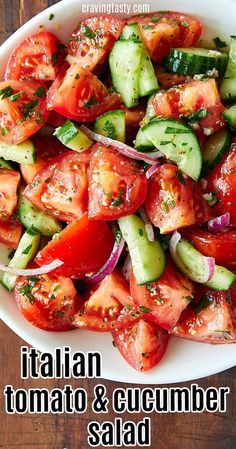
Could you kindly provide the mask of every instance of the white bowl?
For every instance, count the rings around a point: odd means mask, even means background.
[[[143,384],[154,384],[173,383],[191,380],[214,374],[236,365],[236,345],[226,345],[214,346],[206,344],[196,343],[172,338],[165,356],[159,366],[146,373],[138,373],[128,365],[112,344],[111,335],[78,330],[61,333],[46,332],[34,327],[27,322],[18,310],[13,296],[1,288],[0,309],[0,315],[3,321],[17,334],[32,346],[42,351],[54,352],[55,347],[71,346],[72,351],[100,351],[103,357],[103,378],[125,382],[131,382]],[[204,25],[204,38],[209,39],[218,36],[224,40],[235,33],[236,1],[230,0],[218,0],[216,5],[215,0],[176,0],[150,1],[150,11],[156,11],[166,9],[190,13],[200,18]],[[81,7],[84,2],[83,0],[64,0],[50,8],[46,9],[23,26],[10,37],[0,48],[0,55],[1,65],[0,74],[3,78],[6,61],[14,47],[27,36],[37,31],[41,25],[56,34],[66,43],[71,33],[76,26],[81,16]],[[147,0],[139,1],[126,0],[126,4],[130,5],[139,4],[148,4]],[[7,263],[7,253],[2,245],[0,251],[2,261]],[[86,4],[96,5],[93,0],[86,0]],[[55,15],[53,20],[49,21],[50,12]],[[122,0],[116,0],[115,4],[123,4]]]

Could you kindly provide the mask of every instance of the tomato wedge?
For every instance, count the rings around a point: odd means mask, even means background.
[[[198,111],[203,109],[207,113],[205,117],[197,121],[192,125],[195,130],[202,131],[205,135],[209,135],[219,130],[225,125],[225,121],[222,116],[225,108],[222,104],[216,82],[212,79],[206,80],[191,80],[179,86],[171,88],[167,91],[162,91],[158,92],[153,100],[153,105],[158,117],[172,117],[177,119],[183,116],[189,116]]]
[[[35,260],[39,266],[50,263],[56,259],[61,259],[65,264],[54,271],[58,274],[78,278],[82,278],[86,275],[98,271],[107,260],[112,250],[114,243],[114,238],[110,229],[105,222],[93,221],[89,221],[85,213],[80,219],[70,224],[55,238],[48,243],[38,254]]]
[[[211,218],[211,211],[209,206],[202,196],[201,185],[196,183],[187,176],[178,170],[176,166],[172,164],[163,164],[156,173],[152,176],[148,182],[148,190],[145,205],[147,213],[152,223],[156,226],[160,228],[161,233],[165,234],[173,231],[177,229],[192,225],[196,223],[199,225]]]
[[[166,72],[164,68],[158,64],[153,68],[155,68],[155,72],[158,80],[158,82],[163,89],[168,89],[174,86],[176,86],[180,84],[183,84],[187,79],[188,78],[184,75],[180,75],[180,74]]]
[[[17,205],[17,201],[18,199],[17,195],[17,191],[20,181],[20,175],[17,171],[6,168],[0,168],[0,220],[6,220],[10,218],[14,211]]]
[[[215,215],[221,215],[227,212],[231,213],[230,214],[230,224],[234,226],[236,225],[236,194],[235,196],[236,188],[236,144],[232,144],[231,151],[228,152],[222,160],[210,173],[207,178],[208,183],[207,187],[207,191],[211,196],[214,206]]]
[[[114,220],[120,217],[131,214],[139,208],[145,200],[147,188],[147,180],[143,169],[134,161],[120,154],[110,147],[108,148],[98,143],[93,146],[93,152],[90,164],[89,173],[89,202],[88,209],[89,217],[100,220]]]
[[[189,15],[176,12],[167,11],[161,11],[147,15],[135,16],[127,20],[131,23],[139,22],[141,32],[149,53],[152,59],[157,62],[162,61],[163,57],[168,54],[171,48],[180,47],[190,47],[196,44],[201,34],[202,28],[201,22]]]
[[[21,173],[26,183],[31,184],[37,174],[48,165],[49,161],[50,161],[56,156],[64,152],[66,148],[59,142],[59,140],[49,136],[36,135],[31,138],[35,146],[36,152],[36,162],[33,164],[20,164]]]
[[[54,111],[51,111],[47,120],[47,124],[52,126],[54,127],[58,127],[62,126],[65,122],[65,117],[61,115]]]
[[[65,47],[57,37],[53,33],[46,31],[42,31],[27,38],[16,47],[13,51],[8,62],[5,74],[5,80],[27,80],[31,79],[38,80],[50,81],[54,80],[65,58],[66,53],[65,51]]]
[[[17,144],[22,142],[33,134],[43,126],[47,119],[49,114],[47,110],[45,97],[46,93],[45,89],[38,81],[21,81],[11,80],[0,82],[0,141],[10,144]]]
[[[0,242],[9,248],[16,249],[18,246],[21,236],[23,227],[22,226],[17,220],[11,219],[13,220],[4,221],[0,221]]]
[[[148,322],[141,318],[140,320],[127,329],[113,331],[112,335],[115,344],[118,348],[121,354],[130,365],[135,369],[139,371],[147,371],[159,363],[165,353],[169,340],[169,336],[167,332],[153,323]]]
[[[50,88],[47,95],[47,106],[49,110],[53,110],[66,117],[75,121],[88,122],[96,120],[102,114],[110,110],[119,108],[121,101],[116,93],[109,94],[106,88],[100,80],[93,74],[83,68],[78,64],[74,64],[68,68],[66,63],[62,68],[58,76]]]
[[[173,335],[187,339],[207,343],[219,344],[236,342],[235,341],[236,336],[233,328],[232,317],[228,302],[227,301],[227,292],[219,292],[206,289],[198,304],[194,306],[191,303],[188,308],[184,310],[176,326],[173,331]]]
[[[78,26],[72,35],[68,48],[68,55],[67,59],[70,64],[78,64],[82,67],[90,71],[96,69],[104,63],[115,42],[119,37],[124,26],[125,22],[118,19],[112,16],[106,14],[92,17],[80,22]]]
[[[74,151],[66,151],[66,152],[47,162],[46,167],[41,170],[35,178],[32,183],[28,185],[24,191],[24,196],[30,200],[34,204],[41,209],[46,211],[63,221],[69,222],[79,218],[87,211],[88,191],[87,170],[92,152],[88,151],[82,153],[78,153]]]
[[[184,230],[183,234],[187,239],[191,241],[195,248],[203,254],[207,256],[214,257],[218,265],[221,265],[231,270],[236,270],[236,230],[231,228],[223,230],[213,234],[209,232],[197,228],[195,229]]]
[[[76,290],[71,279],[60,276],[59,277],[52,274],[43,274],[45,275],[28,277],[20,276],[17,280],[14,292],[17,304],[22,314],[29,322],[35,326],[48,331],[64,331],[73,329],[72,318],[77,310],[77,305],[78,299]]]
[[[145,318],[155,323],[168,330],[171,330],[176,324],[182,311],[186,308],[193,296],[193,286],[192,282],[179,273],[171,261],[168,259],[164,273],[158,281],[142,286],[138,285],[134,276],[133,271],[131,271],[130,282],[131,295],[136,305],[139,306],[141,311],[145,311]]]
[[[90,291],[88,295],[89,299],[85,303],[80,310],[75,316],[73,322],[76,327],[102,332],[108,332],[113,330],[126,328],[132,325],[134,321],[139,320],[141,313],[134,306],[130,293],[128,284],[119,271],[115,270],[110,275],[106,276],[98,286]]]

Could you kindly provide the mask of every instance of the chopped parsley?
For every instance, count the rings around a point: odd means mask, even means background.
[[[86,26],[82,26],[81,31],[84,36],[90,39],[93,39],[97,37],[99,35],[96,33],[90,28]]]
[[[33,235],[38,235],[39,233],[38,229],[33,225],[29,228],[28,228],[26,232],[30,235],[35,236]]]
[[[19,293],[27,297],[31,304],[34,304],[34,297],[32,293],[31,294],[31,290],[35,285],[40,278],[39,276],[34,276],[32,277],[27,279],[27,283],[26,283],[20,288]]]
[[[28,245],[22,252],[22,254],[26,255],[29,254],[30,251],[32,247],[32,244]]]
[[[176,175],[180,183],[180,184],[185,185],[186,185],[185,179],[184,178],[181,172],[179,171],[177,171]]]
[[[142,29],[146,30],[145,29],[149,30],[147,29],[153,29],[153,26],[151,25],[143,25],[142,28]]]
[[[56,317],[58,318],[62,318],[64,316],[64,312],[62,311],[57,311],[55,314]]]
[[[196,310],[196,314],[198,314],[203,310],[209,306],[213,299],[206,295],[204,295],[201,299],[198,305],[197,306]]]
[[[117,230],[115,234],[115,241],[119,244],[120,243],[122,238],[122,234],[120,230]]]
[[[216,48],[223,48],[227,47],[227,46],[226,42],[222,41],[219,37],[217,37],[213,39],[215,44]]]
[[[46,97],[46,92],[44,87],[42,86],[41,86],[35,91],[34,96],[36,96],[40,98]]]
[[[14,90],[9,86],[5,87],[5,88],[0,90],[0,95],[1,99],[3,99],[9,97],[14,94]]]
[[[17,250],[13,250],[9,253],[8,258],[11,259],[12,259],[16,251]]]
[[[125,192],[123,191],[125,190],[121,189],[119,195],[119,197],[117,199],[113,200],[112,201],[112,206],[117,207],[124,203],[123,197]]]
[[[183,22],[183,26],[186,28],[189,28],[189,23],[185,22]]]
[[[106,121],[104,124],[103,129],[105,132],[107,136],[108,137],[112,139],[116,139],[117,137],[116,130],[114,125],[111,121],[107,120]]]
[[[167,127],[164,134],[186,134],[191,132],[190,130],[186,129],[177,128],[173,127]]]
[[[202,108],[187,117],[188,122],[190,125],[195,123],[202,119],[203,118],[205,118],[207,114],[207,112],[206,108]]]
[[[31,115],[34,111],[36,107],[38,104],[38,100],[33,100],[25,104],[23,104],[20,108],[20,110],[24,118],[25,119],[29,119]]]
[[[140,227],[139,230],[139,235],[142,236],[143,236],[144,233],[142,229]]]
[[[155,16],[151,18],[151,22],[153,23],[157,23],[161,18],[161,16]]]
[[[1,127],[1,132],[2,136],[5,136],[9,131],[10,133],[10,129],[7,127],[3,127],[2,129]]]
[[[51,21],[51,19],[52,21],[55,16],[52,12],[49,17],[50,22]]]
[[[92,97],[85,103],[85,107],[89,109],[93,106],[98,104],[99,102],[95,99],[97,98]]]
[[[186,300],[190,302],[192,300],[192,296],[186,296]]]
[[[64,44],[56,43],[57,51],[53,53],[52,57],[52,61],[53,65],[57,65],[55,64],[59,61],[58,60],[61,55],[61,50],[66,48],[66,46]]]
[[[144,313],[148,313],[152,312],[152,309],[146,307],[141,305],[142,306],[139,306],[140,311]]]
[[[18,100],[21,96],[23,92],[21,91],[19,92],[14,94],[10,96],[10,101],[14,102]]]

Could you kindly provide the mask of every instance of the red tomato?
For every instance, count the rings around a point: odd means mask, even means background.
[[[0,242],[10,248],[15,249],[17,248],[21,237],[22,231],[22,226],[18,221],[14,220],[9,220],[11,221],[0,221]]]
[[[140,320],[127,329],[113,331],[112,334],[115,344],[126,361],[135,369],[139,371],[147,371],[159,363],[165,353],[169,339],[168,333],[153,323],[148,322],[141,318]]]
[[[176,12],[164,12],[160,11],[149,15],[139,16],[134,16],[128,20],[133,23],[137,22],[139,23],[141,32],[149,53],[152,59],[157,62],[161,61],[165,55],[169,54],[170,48],[183,47],[190,47],[196,44],[201,34],[202,28],[201,22],[189,15]]]
[[[191,80],[177,87],[169,89],[168,91],[162,91],[158,92],[153,100],[153,106],[158,117],[173,117],[177,119],[183,116],[188,116],[202,109],[206,110],[206,116],[192,125],[195,130],[203,131],[205,135],[210,135],[221,129],[225,124],[222,114],[225,109],[221,102],[216,82],[212,79],[206,80]]]
[[[65,64],[62,68],[58,76],[50,88],[47,95],[47,105],[49,110],[53,110],[66,117],[73,120],[83,122],[89,122],[94,120],[107,111],[118,108],[121,102],[116,92],[110,95],[109,94],[106,88],[96,76],[83,68],[78,64],[74,64],[69,67]]]
[[[17,80],[0,82],[0,140],[8,144],[18,144],[25,140],[42,127],[46,121],[49,114],[47,110],[45,97],[46,92],[43,86],[38,81],[18,81]]]
[[[115,42],[119,38],[125,22],[109,15],[100,15],[92,17],[80,22],[73,34],[68,47],[68,55],[67,59],[70,64],[76,63],[87,70],[92,71],[98,66],[102,65],[106,59]]]
[[[35,146],[36,152],[36,163],[32,164],[20,164],[21,173],[26,183],[30,184],[38,173],[47,166],[49,162],[56,156],[62,153],[66,149],[59,141],[59,140],[49,136],[37,135],[32,136],[32,140]]]
[[[145,318],[153,322],[170,331],[176,324],[182,311],[186,308],[193,296],[193,283],[178,272],[178,271],[170,260],[168,260],[164,273],[157,281],[143,286],[138,285],[134,276],[133,271],[131,271],[130,282],[131,295],[136,305],[139,305],[141,310],[146,309]]]
[[[236,194],[235,196],[236,188],[236,145],[234,144],[229,152],[225,156],[221,161],[210,173],[207,178],[208,183],[207,190],[215,202],[214,209],[215,215],[221,215],[227,212],[231,213],[230,214],[230,224],[234,226],[236,225]]]
[[[192,229],[184,231],[183,235],[186,239],[190,240],[196,249],[206,256],[214,257],[216,259],[216,263],[225,267],[231,270],[236,270],[236,230],[231,228],[212,234],[209,232],[199,229]]]
[[[139,127],[140,122],[142,121],[145,115],[146,109],[146,104],[145,102],[141,102],[138,106],[131,108],[127,108],[123,105],[119,108],[125,111],[125,120],[126,126],[127,128],[134,127]]]
[[[172,164],[163,164],[156,173],[152,176],[148,182],[148,190],[145,205],[147,213],[152,223],[159,228],[162,234],[168,233],[180,228],[192,225],[195,223],[202,224],[211,217],[208,205],[202,196],[201,186],[196,183],[184,174],[180,172],[176,166]]]
[[[61,115],[54,111],[51,111],[48,118],[47,123],[48,124],[54,127],[58,127],[62,126],[65,122],[65,117]]]
[[[53,239],[40,251],[36,257],[36,263],[40,266],[51,262],[57,258],[65,262],[60,268],[56,269],[56,273],[65,276],[71,276],[75,278],[82,278],[86,275],[98,271],[107,260],[112,250],[114,243],[114,238],[110,229],[105,222],[93,221],[89,221],[85,213],[80,219],[68,225],[57,237]]]
[[[16,47],[13,51],[8,62],[5,75],[5,80],[23,80],[32,79],[49,81],[54,80],[65,58],[66,53],[64,48],[66,48],[55,35],[50,32],[42,31],[27,38]]]
[[[114,270],[110,275],[106,276],[98,286],[89,292],[89,298],[80,310],[75,316],[73,322],[75,326],[80,328],[103,332],[107,332],[116,329],[125,328],[131,326],[134,321],[140,319],[140,312],[135,309],[132,299],[130,295],[129,286],[127,282],[118,270]]]
[[[236,336],[233,327],[231,312],[229,308],[229,304],[227,302],[227,292],[219,292],[212,290],[206,289],[205,293],[198,304],[194,307],[189,306],[188,308],[184,310],[176,326],[173,331],[173,335],[187,339],[206,343],[221,344],[234,342]]]
[[[72,318],[77,310],[77,293],[75,288],[71,279],[60,276],[59,277],[52,274],[45,274],[40,276],[25,277],[23,276],[18,277],[14,291],[16,300],[19,308],[21,312],[28,321],[35,326],[48,331],[63,331],[73,329]]]
[[[108,148],[98,143],[93,146],[94,151],[91,159],[89,173],[89,202],[88,209],[89,217],[101,220],[114,220],[133,213],[141,206],[145,199],[147,188],[147,183],[145,174],[142,168],[134,161],[120,154],[110,147]]]
[[[158,80],[159,85],[164,89],[168,89],[172,87],[177,85],[182,84],[187,80],[187,76],[173,73],[170,73],[166,72],[164,68],[158,64],[153,68],[155,68],[155,72]]]
[[[8,220],[11,216],[16,208],[18,199],[17,194],[17,190],[19,186],[20,180],[20,175],[17,171],[6,168],[0,168],[0,220]]]
[[[91,155],[90,150],[83,153],[78,153],[74,151],[68,151],[49,161],[44,169],[40,171],[31,184],[28,185],[24,191],[24,196],[30,200],[34,204],[41,209],[46,211],[63,221],[72,221],[82,216],[87,210],[88,191],[87,170]]]

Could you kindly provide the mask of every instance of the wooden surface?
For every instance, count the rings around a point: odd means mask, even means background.
[[[0,448],[5,449],[88,449],[86,431],[87,423],[94,419],[102,420],[103,417],[95,416],[91,411],[81,416],[25,415],[6,415],[4,411],[4,402],[2,392],[6,384],[12,384],[14,388],[63,388],[65,382],[61,380],[41,381],[20,381],[20,347],[24,342],[7,328],[4,324],[0,322],[0,388],[1,392],[0,415]],[[226,372],[199,381],[198,384],[204,388],[211,386],[217,387],[224,386],[229,386],[231,390],[226,414],[186,414],[152,415],[152,449],[236,449],[236,367]],[[0,41],[3,42],[12,32],[38,12],[57,1],[52,0],[0,0]],[[83,387],[87,389],[89,400],[88,410],[91,410],[91,401],[93,389],[96,382],[91,380],[79,381],[71,380],[71,384],[73,388]],[[109,398],[114,388],[121,385],[114,382],[103,381],[107,388]],[[142,420],[142,415],[133,415],[132,420],[137,421]],[[112,420],[116,417],[111,413],[108,418]],[[130,419],[129,415],[123,415],[123,419]]]

